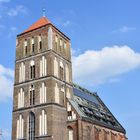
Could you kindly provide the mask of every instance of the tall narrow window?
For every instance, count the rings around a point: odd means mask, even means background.
[[[42,48],[42,39],[40,34],[38,38],[39,44],[39,49],[41,52]]]
[[[22,62],[19,67],[19,82],[24,82],[25,80],[25,64]]]
[[[115,140],[115,134],[113,133],[111,133],[111,140]]]
[[[66,97],[69,98],[71,97],[70,90],[67,86]]]
[[[68,140],[73,140],[73,129],[72,128],[68,128]]]
[[[27,55],[27,40],[25,40],[24,43],[24,55]]]
[[[62,52],[62,39],[60,39],[60,52]]]
[[[67,49],[67,45],[65,41],[64,44],[64,52],[66,56]]]
[[[107,133],[104,129],[104,140],[107,140]]]
[[[95,133],[94,137],[95,135],[95,140],[99,140],[99,130],[96,128],[94,128],[94,135]]]
[[[45,111],[43,110],[42,110],[39,120],[39,128],[40,136],[48,135],[47,134],[47,115]]]
[[[48,49],[52,49],[53,45],[53,32],[51,27],[49,27],[48,32]]]
[[[33,54],[35,50],[34,45],[34,39],[33,37],[31,42],[32,44],[32,50],[31,48]]]
[[[56,82],[55,89],[55,102],[58,103],[59,103],[59,88],[57,83]]]
[[[60,79],[63,80],[64,80],[64,67],[62,62],[60,62]]]
[[[35,65],[34,61],[31,61],[30,66],[30,77],[31,79],[35,78]]]
[[[58,77],[58,62],[56,56],[54,59],[54,76]]]
[[[47,74],[47,61],[45,57],[43,55],[42,58],[40,61],[40,77],[48,75]]]
[[[55,47],[57,51],[58,49],[58,38],[56,34],[55,39]]]
[[[29,94],[30,98],[30,105],[34,105],[35,103],[35,90],[33,85],[31,85],[30,90],[30,96]]]
[[[47,101],[47,89],[44,82],[41,84],[40,91],[40,103],[46,103]]]
[[[69,82],[69,69],[67,63],[65,68],[66,74],[66,81]]]
[[[18,94],[18,108],[20,108],[24,107],[24,92],[22,88],[21,88]]]
[[[24,122],[23,117],[24,116],[20,115],[18,120],[17,121],[17,132],[16,130],[17,134],[17,139],[23,139],[24,135]]]
[[[29,116],[29,140],[35,140],[35,116],[33,112],[31,112]]]

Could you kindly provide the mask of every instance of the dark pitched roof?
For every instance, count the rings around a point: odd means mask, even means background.
[[[121,132],[125,133],[125,130],[121,125],[110,111],[105,105],[102,100],[101,100],[97,94],[98,93],[92,93],[89,91],[76,85],[73,85],[74,100],[69,100],[70,102],[73,106],[82,119],[84,119],[88,121],[92,121],[93,123],[112,129]]]

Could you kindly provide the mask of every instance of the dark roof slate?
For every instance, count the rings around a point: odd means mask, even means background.
[[[82,119],[84,119],[88,121],[91,121],[96,124],[101,125],[108,128],[113,129],[117,131],[125,133],[125,130],[121,125],[110,111],[99,97],[97,94],[98,93],[93,93],[79,86],[75,85],[73,85],[73,87],[74,99],[69,99],[70,102],[73,106]]]

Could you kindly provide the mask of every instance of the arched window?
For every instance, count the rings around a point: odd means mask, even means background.
[[[24,122],[23,117],[24,116],[20,115],[18,120],[17,121],[17,139],[22,139],[24,136]]]
[[[64,80],[64,67],[62,62],[60,62],[60,79],[63,80]]]
[[[32,60],[30,63],[30,77],[31,79],[35,78],[35,62]]]
[[[35,90],[33,85],[31,85],[30,88],[30,105],[34,105],[35,103]]]
[[[19,67],[19,82],[24,82],[25,80],[25,64],[22,62]]]
[[[55,39],[55,47],[57,51],[58,49],[58,36],[56,34]]]
[[[33,36],[31,42],[32,45],[31,48],[32,46],[31,50],[33,54],[35,50],[34,43],[34,38]]]
[[[47,134],[47,114],[43,109],[42,111],[39,119],[40,123],[39,121],[39,127],[40,129],[39,128],[40,136],[48,135]]]
[[[56,56],[54,59],[54,76],[58,77],[58,62]]]
[[[103,134],[104,140],[107,140],[107,131],[103,130]]]
[[[55,85],[55,102],[58,103],[59,103],[59,99],[60,101],[59,96],[59,88],[57,82]]]
[[[69,82],[69,70],[68,65],[67,63],[65,68],[66,74],[66,81]]]
[[[24,45],[24,55],[26,56],[28,52],[27,51],[27,40],[25,38]]]
[[[44,81],[41,85],[40,90],[40,103],[46,103],[47,101],[47,89],[45,84]]]
[[[115,140],[115,134],[111,132],[111,140]]]
[[[42,49],[42,39],[40,34],[38,38],[39,51],[43,50]]]
[[[40,61],[40,77],[48,75],[47,74],[47,61],[45,57],[43,55],[42,58]]]
[[[64,52],[66,56],[67,49],[67,45],[65,41],[64,44]]]
[[[70,90],[67,86],[66,95],[66,97],[69,98],[71,98]]]
[[[62,53],[63,50],[62,45],[62,39],[60,39],[59,46],[60,44],[59,48],[60,46],[60,52]]]
[[[33,112],[32,111],[29,115],[29,131],[28,129],[29,135],[29,140],[35,140],[34,136],[35,138],[35,116]]]
[[[68,140],[73,140],[74,139],[73,136],[74,138],[73,133],[73,129],[70,127],[68,127]]]
[[[51,27],[49,27],[48,32],[48,49],[52,49],[53,45],[52,47],[53,37],[53,32]]]
[[[18,94],[18,108],[20,108],[24,107],[24,92],[22,88],[21,88]]]
[[[87,125],[85,131],[86,129],[86,135],[85,136],[87,140],[90,140],[91,138],[91,128],[88,126]]]
[[[95,127],[94,130],[94,132],[95,140],[99,140],[99,129]]]

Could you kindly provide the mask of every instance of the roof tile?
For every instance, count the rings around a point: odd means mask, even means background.
[[[41,18],[27,29],[22,33],[25,33],[31,31],[38,28],[46,25],[50,23],[52,23],[45,17],[41,17]]]

